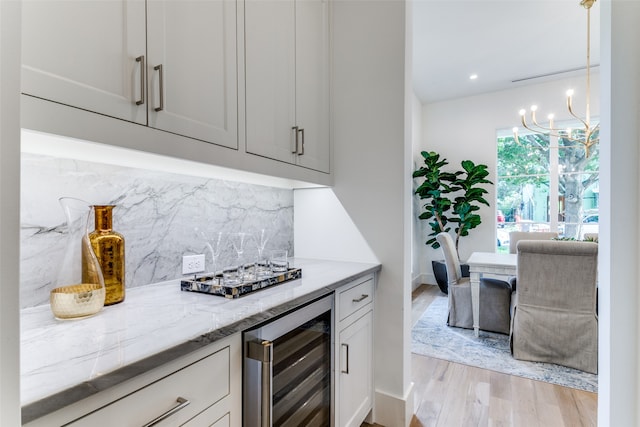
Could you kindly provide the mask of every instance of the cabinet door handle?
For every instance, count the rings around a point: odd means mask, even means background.
[[[140,62],[140,99],[136,101],[136,105],[141,105],[145,103],[145,74],[146,70],[145,65],[145,59],[144,55],[142,55],[136,58],[136,62]]]
[[[345,362],[345,369],[342,369],[340,373],[349,374],[349,345],[344,343],[342,344],[342,348],[344,348],[346,353]]]
[[[362,301],[366,299],[370,295],[366,294],[362,294],[359,298],[355,298],[351,301],[354,303],[357,303]]]
[[[295,147],[294,148],[292,151],[293,154],[296,154],[298,151],[299,140],[298,139],[298,130],[299,130],[298,126],[295,126],[291,128],[294,132]]]
[[[301,149],[299,153],[297,154],[301,156],[304,155],[304,139],[305,141],[304,134],[304,128],[300,128],[299,131],[301,135]],[[297,149],[297,146],[296,147]]]
[[[157,424],[183,409],[190,404],[190,401],[179,396],[176,400],[178,404],[163,414],[159,416],[151,421],[143,425],[143,427],[151,427]]]
[[[164,98],[163,91],[164,93],[163,72],[163,68],[162,64],[157,65],[153,68],[159,72],[159,99],[160,103],[159,107],[156,107],[155,110],[157,112],[162,111],[164,108]]]

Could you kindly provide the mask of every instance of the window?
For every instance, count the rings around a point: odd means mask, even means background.
[[[550,146],[550,139],[548,135],[532,134],[519,135],[520,145],[509,132],[499,132],[497,140],[497,200],[496,207],[498,220],[497,241],[498,252],[508,252],[508,233],[515,230],[522,231],[558,231],[561,237],[583,239],[585,233],[598,233],[599,171],[598,162],[599,156],[598,145],[593,146],[588,158],[583,146],[561,138],[555,146]]]

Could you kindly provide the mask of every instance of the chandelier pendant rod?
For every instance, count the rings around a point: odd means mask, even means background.
[[[590,124],[590,21],[591,3],[587,8],[587,41],[586,64],[586,114],[585,118],[587,129]]]

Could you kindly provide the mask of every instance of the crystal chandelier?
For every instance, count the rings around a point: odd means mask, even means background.
[[[585,151],[585,155],[588,159],[591,153],[591,147],[598,143],[599,139],[599,123],[593,124],[590,119],[590,14],[591,8],[596,0],[581,0],[580,5],[584,7],[587,11],[587,43],[586,66],[586,111],[584,119],[574,113],[572,104],[573,90],[568,90],[566,93],[567,101],[566,101],[569,114],[581,123],[581,127],[575,128],[558,128],[554,127],[553,114],[548,115],[549,125],[545,126],[539,123],[536,118],[537,105],[532,105],[530,109],[530,122],[527,122],[525,109],[519,110],[522,126],[526,129],[534,133],[545,134],[569,141],[570,145],[559,146],[558,148],[569,148],[579,146],[583,146]],[[518,135],[518,128],[514,126],[513,130],[515,141],[522,145]]]

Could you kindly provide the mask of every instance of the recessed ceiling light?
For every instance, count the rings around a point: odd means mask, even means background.
[[[477,74],[471,74],[469,78],[471,79],[469,80],[475,80],[479,77],[478,76]]]

